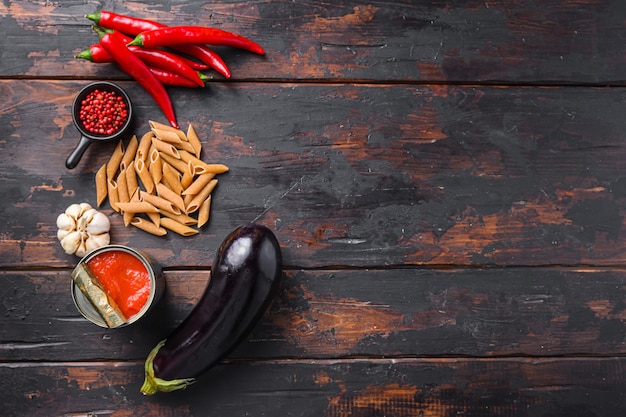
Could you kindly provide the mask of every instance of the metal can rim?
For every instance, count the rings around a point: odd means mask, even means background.
[[[150,257],[143,252],[127,246],[118,244],[109,244],[93,250],[82,257],[78,264],[85,263],[100,253],[110,251],[121,251],[129,253],[139,259],[146,268],[149,274],[151,287],[148,299],[139,312],[131,317],[123,324],[114,328],[121,328],[132,324],[136,322],[146,315],[149,310],[159,301],[164,289],[164,284],[161,267]],[[90,301],[84,296],[76,284],[72,280],[71,285],[71,293],[74,304],[82,316],[94,324],[104,328],[109,328],[105,322],[92,305]]]

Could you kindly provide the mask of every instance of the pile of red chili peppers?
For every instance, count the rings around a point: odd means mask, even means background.
[[[173,106],[165,85],[194,88],[203,86],[208,77],[201,73],[202,70],[212,69],[229,79],[231,75],[229,68],[221,57],[207,45],[214,45],[234,47],[261,55],[265,53],[262,47],[253,41],[240,35],[219,29],[200,26],[167,26],[154,21],[117,14],[110,11],[104,10],[85,16],[95,22],[100,41],[75,56],[99,63],[115,63],[125,72],[132,77],[150,94],[161,109],[172,126],[178,128]]]

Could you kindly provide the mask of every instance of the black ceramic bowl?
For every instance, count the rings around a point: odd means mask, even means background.
[[[93,142],[104,141],[112,141],[122,139],[130,130],[132,126],[133,111],[130,99],[124,90],[115,84],[108,82],[94,82],[84,87],[75,97],[72,107],[72,115],[74,124],[82,136],[78,144],[68,157],[65,164],[68,169],[72,169],[76,167],[85,151]],[[104,91],[113,92],[123,98],[127,106],[128,115],[124,124],[112,135],[100,135],[89,132],[85,129],[80,119],[80,112],[82,103],[85,98],[96,89]]]

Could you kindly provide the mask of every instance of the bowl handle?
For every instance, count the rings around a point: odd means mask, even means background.
[[[65,163],[66,169],[71,169],[75,168],[78,164],[82,156],[90,144],[93,141],[86,137],[81,135],[81,138],[78,144],[68,157]]]

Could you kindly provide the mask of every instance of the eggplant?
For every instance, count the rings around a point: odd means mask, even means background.
[[[204,293],[189,315],[168,337],[153,348],[145,362],[145,380],[140,392],[148,396],[158,392],[169,392],[184,388],[196,381],[197,377],[208,370],[234,349],[251,330],[263,314],[276,291],[282,272],[282,256],[279,244],[273,232],[267,227],[255,224],[239,227],[228,235],[220,246],[212,265],[211,278]]]

